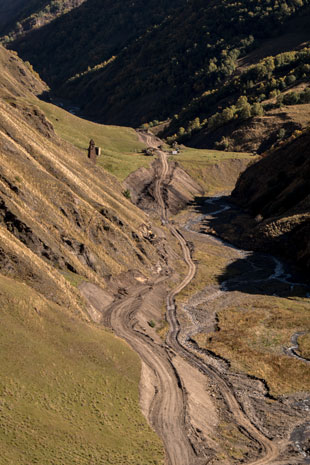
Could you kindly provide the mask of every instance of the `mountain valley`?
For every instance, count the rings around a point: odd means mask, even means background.
[[[233,2],[211,2],[208,6],[198,0],[166,2],[136,2],[128,8],[125,2],[121,5],[107,1],[89,0],[67,14],[14,40],[3,38],[8,45],[19,52],[22,58],[30,62],[51,87],[51,95],[70,99],[80,107],[81,114],[100,122],[133,126],[156,125],[165,120],[164,128],[158,127],[163,137],[200,148],[213,148],[262,153],[282,139],[288,138],[295,131],[308,125],[309,85],[309,29],[310,13],[308,1],[275,2],[271,7],[266,0],[257,5],[253,2],[246,2],[244,8]],[[71,30],[70,37],[62,40],[67,30]],[[248,137],[250,127],[253,138]]]
[[[310,462],[310,280],[310,192],[309,1],[243,2],[190,0],[118,2],[107,0],[22,1],[2,4],[0,61],[0,301],[2,309],[0,399],[0,465],[58,464],[95,465],[302,465]],[[90,159],[90,140],[97,149],[95,160]]]

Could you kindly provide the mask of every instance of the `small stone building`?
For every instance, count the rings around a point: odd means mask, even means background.
[[[89,144],[88,153],[88,158],[95,163],[96,163],[96,161],[97,157],[101,155],[101,148],[95,146],[95,143],[93,139],[91,139]]]

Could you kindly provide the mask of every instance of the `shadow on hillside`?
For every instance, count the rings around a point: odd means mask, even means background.
[[[226,246],[234,249],[239,257],[227,266],[224,272],[216,278],[222,289],[229,292],[238,291],[243,293],[287,297],[304,297],[310,293],[310,288],[303,273],[289,265],[280,259],[270,254],[254,251],[247,249],[243,249],[244,244],[242,237],[244,230],[250,228],[256,224],[252,218],[232,203],[230,197],[196,198],[190,206],[200,215],[198,232],[213,235]],[[217,237],[230,237],[233,244]],[[195,225],[195,220],[187,224],[191,227]]]
[[[284,297],[304,297],[310,292],[310,288],[306,285],[301,275],[291,272],[288,266],[273,256],[255,252],[248,256],[239,259],[228,265],[224,272],[218,277],[218,281],[222,289],[230,292],[237,291],[245,293]]]

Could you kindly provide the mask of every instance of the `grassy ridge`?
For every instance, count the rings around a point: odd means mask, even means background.
[[[133,464],[150,465],[162,463],[162,450],[160,442],[148,426],[140,411],[138,387],[140,368],[138,357],[124,343],[102,328],[86,323],[54,304],[47,301],[29,287],[0,275],[2,320],[0,335],[1,357],[1,376],[0,387],[1,419],[0,442],[1,453],[0,464],[53,464]]]
[[[131,128],[115,126],[108,126],[95,123],[79,118],[56,106],[42,101],[36,101],[36,103],[44,112],[53,125],[57,134],[78,148],[84,151],[86,157],[89,139],[93,138],[96,144],[102,148],[102,154],[98,159],[98,164],[121,180],[124,180],[129,174],[142,166],[146,167],[152,162],[150,158],[138,153],[145,145],[138,140],[136,132]]]

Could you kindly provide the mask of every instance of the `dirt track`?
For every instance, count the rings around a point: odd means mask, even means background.
[[[141,333],[135,330],[135,321],[134,314],[140,304],[143,292],[148,292],[144,285],[140,287],[131,297],[122,301],[119,305],[115,306],[110,318],[110,324],[117,334],[128,342],[139,355],[143,361],[151,370],[155,378],[155,395],[152,401],[148,415],[149,422],[162,438],[166,449],[168,452],[168,458],[167,463],[173,465],[180,464],[189,465],[193,463],[193,452],[185,433],[184,404],[184,394],[178,383],[172,364],[165,348],[162,347]]]
[[[178,373],[174,361],[176,356],[180,357],[195,370],[203,374],[207,380],[211,380],[223,397],[224,404],[234,419],[235,424],[243,431],[249,442],[253,444],[253,459],[246,463],[253,465],[261,465],[282,464],[289,463],[276,460],[280,452],[277,444],[266,437],[247,416],[237,399],[233,388],[223,373],[183,345],[179,340],[180,326],[177,317],[175,301],[175,296],[190,283],[196,273],[196,266],[191,258],[190,248],[179,230],[169,222],[167,210],[162,194],[162,188],[168,169],[167,155],[158,149],[162,168],[156,182],[155,193],[161,212],[162,223],[180,244],[188,269],[186,277],[167,295],[167,307],[166,318],[169,325],[169,330],[164,345],[138,329],[137,320],[137,314],[146,294],[150,291],[151,287],[144,285],[137,287],[131,292],[130,296],[111,306],[106,316],[105,323],[113,328],[118,335],[126,340],[139,355],[152,374],[152,380],[145,380],[153,385],[153,397],[148,406],[147,417],[150,423],[162,439],[165,446],[167,465],[204,465],[208,463],[231,463],[225,462],[211,461],[210,455],[200,444],[201,440],[195,432],[188,413],[188,393],[183,384],[182,375]],[[144,140],[147,144],[157,148],[159,142],[149,135],[143,135]],[[259,451],[259,457],[255,451]]]
[[[174,289],[169,294],[167,298],[167,318],[169,325],[169,332],[166,340],[168,345],[174,349],[177,353],[187,360],[190,364],[198,369],[208,376],[213,378],[221,389],[221,391],[238,424],[246,429],[248,432],[261,446],[263,453],[261,458],[250,463],[253,465],[267,465],[272,463],[277,457],[279,453],[278,447],[267,438],[251,423],[242,410],[234,394],[226,382],[214,368],[209,367],[201,360],[182,346],[178,340],[179,326],[176,315],[176,307],[174,301],[175,296],[179,293],[188,285],[195,275],[196,267],[191,258],[190,250],[185,240],[179,231],[172,225],[168,224],[169,230],[177,240],[181,246],[185,261],[188,267],[188,273],[182,282]],[[162,218],[165,223],[168,222],[166,207],[161,195],[160,187],[168,169],[167,156],[162,152],[158,152],[162,162],[162,173],[159,179],[157,192],[158,198],[158,202],[162,209]]]

